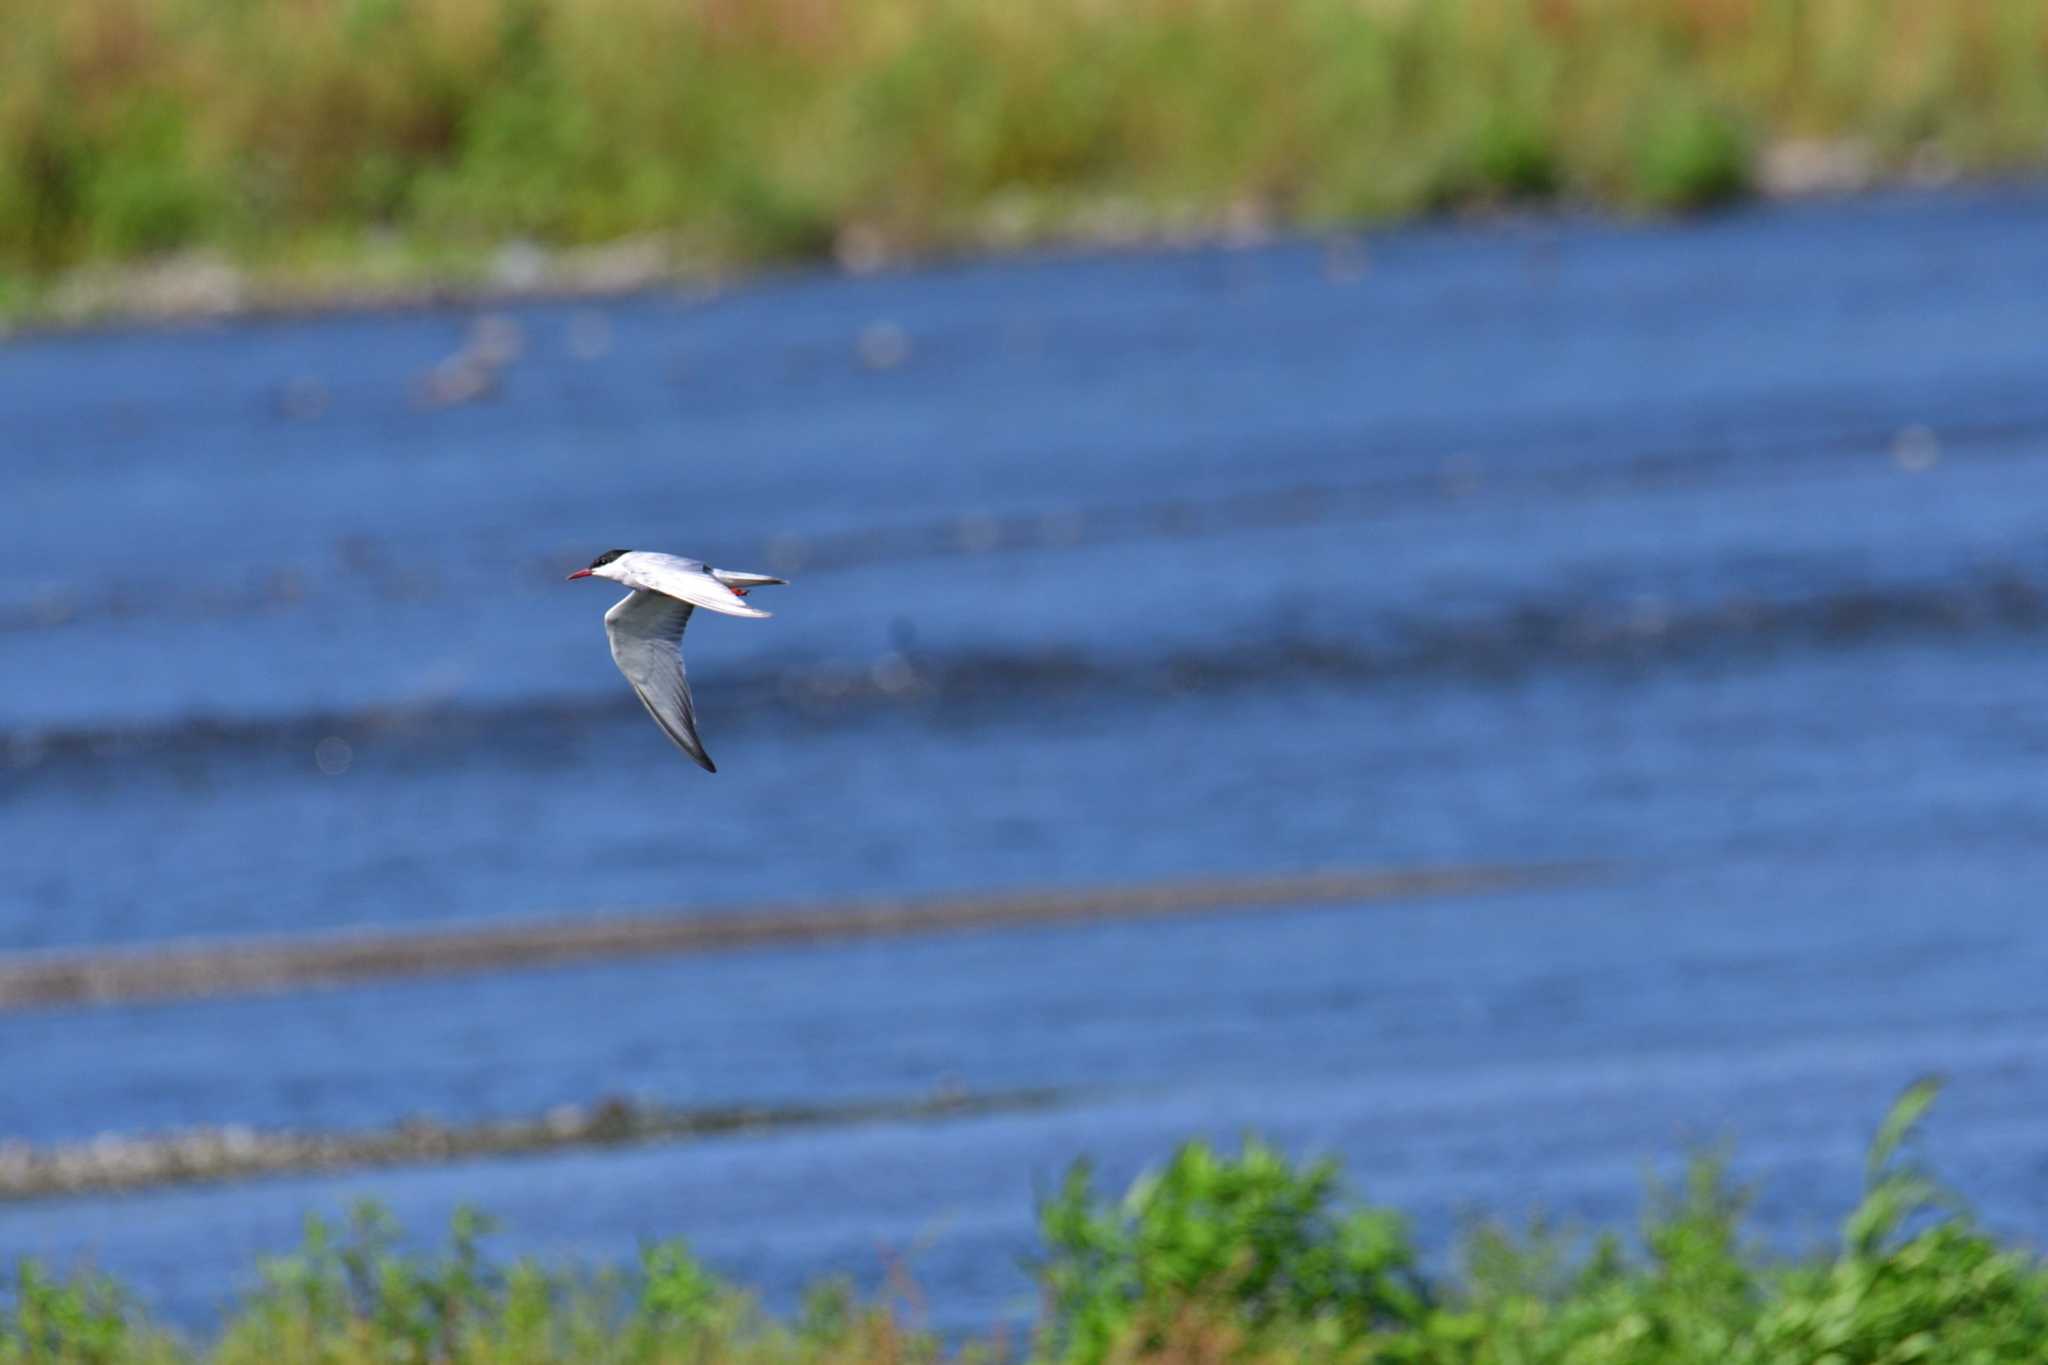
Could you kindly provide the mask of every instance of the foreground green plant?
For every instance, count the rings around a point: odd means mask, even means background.
[[[2000,1246],[1904,1152],[1935,1091],[1925,1083],[1903,1096],[1873,1144],[1865,1196],[1845,1220],[1839,1248],[1804,1262],[1777,1263],[1743,1243],[1741,1199],[1713,1161],[1696,1162],[1679,1190],[1654,1193],[1637,1247],[1609,1233],[1586,1244],[1548,1234],[1483,1230],[1468,1241],[1461,1276],[1429,1278],[1398,1215],[1344,1204],[1330,1163],[1297,1164],[1255,1140],[1231,1157],[1193,1143],[1115,1200],[1098,1194],[1081,1165],[1042,1207],[1044,1317],[1027,1348],[971,1343],[952,1353],[976,1361],[1379,1361],[1409,1365],[1889,1365],[2039,1361],[2048,1355],[2048,1268],[2031,1253]],[[815,1290],[794,1322],[773,1321],[676,1243],[649,1247],[634,1270],[581,1277],[492,1262],[480,1249],[488,1225],[472,1214],[458,1216],[446,1251],[426,1258],[403,1253],[387,1216],[366,1207],[342,1230],[314,1222],[301,1251],[267,1267],[264,1286],[209,1348],[187,1346],[152,1328],[118,1289],[99,1280],[58,1281],[27,1265],[0,1300],[0,1365],[387,1365],[668,1365],[675,1363],[914,1365],[947,1355],[939,1341],[838,1285]]]
[[[477,250],[520,238],[559,245],[652,234],[678,270],[820,254],[836,243],[851,254],[1210,229],[1250,220],[1319,225],[1551,195],[1654,208],[1713,204],[1750,188],[1761,147],[1786,140],[1846,141],[1870,175],[1935,166],[2010,173],[2048,166],[2048,10],[2035,0],[1049,0],[1022,6],[971,0],[315,0],[286,5],[224,0],[0,0],[0,306],[21,307],[63,269],[206,246],[291,280],[478,271]]]
[[[1184,1147],[1160,1173],[1140,1179],[1119,1203],[1100,1202],[1093,1196],[1086,1164],[1074,1167],[1059,1194],[1041,1210],[1041,1229],[1048,1251],[1040,1269],[1049,1304],[1047,1348],[1056,1355],[1098,1360],[1114,1349],[1157,1346],[1190,1318],[1219,1314],[1250,1333],[1305,1332],[1330,1345],[1428,1323],[1431,1293],[1417,1271],[1415,1251],[1400,1216],[1380,1209],[1335,1210],[1338,1171],[1329,1160],[1298,1168],[1274,1148],[1249,1139],[1238,1158],[1223,1158],[1199,1143]]]

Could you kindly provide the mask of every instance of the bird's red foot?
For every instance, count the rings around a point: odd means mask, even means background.
[[[742,587],[734,587],[730,589],[736,596],[743,598],[748,596],[749,590]]]

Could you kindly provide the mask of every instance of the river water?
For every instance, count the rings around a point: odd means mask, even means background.
[[[1188,1136],[1261,1132],[1297,1151],[1340,1154],[1358,1195],[1407,1208],[1435,1248],[1473,1211],[1619,1224],[1633,1217],[1646,1173],[1725,1138],[1779,1245],[1819,1242],[1856,1194],[1863,1145],[1892,1094],[1929,1069],[1949,1076],[1927,1152],[2002,1231],[2048,1235],[2048,937],[2039,916],[2048,849],[2048,352],[2034,281],[2048,276],[2048,194],[2003,189],[1761,209],[1685,226],[1554,221],[1420,227],[1358,241],[1039,259],[853,278],[796,275],[726,292],[38,337],[0,347],[0,951],[16,954],[560,917],[1354,869],[1573,864],[1583,874],[1516,891],[571,965],[274,995],[0,1013],[0,1138],[48,1143],[212,1125],[321,1131],[524,1116],[617,1093],[683,1107],[1053,1090],[1042,1110],[0,1205],[0,1254],[108,1267],[174,1320],[205,1322],[316,1212],[375,1196],[424,1236],[466,1202],[498,1215],[503,1250],[601,1265],[673,1235],[780,1304],[827,1272],[874,1284],[904,1262],[947,1327],[1029,1315],[1032,1198],[1084,1153],[1118,1183]],[[561,576],[610,546],[664,548],[795,580],[759,595],[772,621],[698,616],[687,649],[714,778],[669,748],[605,657],[602,588]],[[444,404],[428,376],[480,336],[500,351],[492,393]]]

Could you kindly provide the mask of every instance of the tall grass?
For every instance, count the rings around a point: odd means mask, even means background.
[[[815,254],[849,235],[887,250],[1208,227],[1233,215],[1311,224],[1371,219],[1460,203],[1551,195],[1676,208],[1742,192],[1761,144],[1784,138],[1855,138],[1879,170],[1933,158],[1965,170],[2026,170],[2048,162],[2048,6],[2023,0],[986,0],[0,0],[0,267],[18,277],[200,244],[275,262],[343,260],[392,237],[445,257],[515,237],[570,244],[659,232],[687,258],[715,264]]]
[[[1758,1254],[1743,1237],[1742,1200],[1711,1162],[1696,1163],[1681,1189],[1656,1194],[1635,1242],[1610,1234],[1589,1241],[1481,1230],[1467,1244],[1460,1276],[1427,1275],[1399,1215],[1345,1202],[1333,1165],[1296,1163],[1254,1141],[1232,1156],[1192,1144],[1118,1198],[1100,1195],[1081,1166],[1041,1209],[1043,1317],[1028,1338],[952,1346],[838,1285],[813,1291],[793,1321],[773,1321],[676,1243],[648,1248],[632,1273],[565,1277],[527,1263],[497,1264],[480,1247],[488,1228],[471,1214],[458,1217],[446,1250],[431,1256],[404,1253],[386,1216],[365,1208],[346,1229],[313,1224],[302,1250],[267,1267],[263,1287],[209,1346],[192,1346],[151,1327],[116,1287],[94,1280],[59,1281],[28,1265],[0,1293],[0,1365],[722,1365],[906,1365],[943,1358],[1076,1362],[1403,1362],[1412,1365],[1844,1365],[2039,1362],[2048,1339],[2048,1267],[2031,1254],[2000,1245],[1905,1156],[1905,1143],[1933,1096],[1925,1085],[1904,1096],[1873,1144],[1867,1188],[1831,1251],[1788,1265]]]

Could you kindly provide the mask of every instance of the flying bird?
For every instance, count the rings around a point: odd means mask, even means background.
[[[664,734],[708,772],[717,772],[697,733],[693,704],[680,651],[681,639],[696,606],[739,617],[766,618],[772,614],[749,605],[744,601],[752,587],[785,584],[786,580],[773,576],[714,568],[700,561],[657,552],[612,550],[600,555],[587,567],[568,575],[569,580],[600,576],[626,585],[631,591],[607,611],[604,618],[612,657]]]

